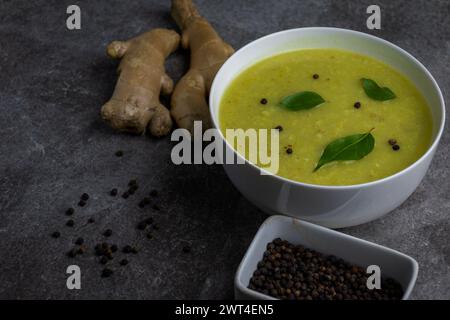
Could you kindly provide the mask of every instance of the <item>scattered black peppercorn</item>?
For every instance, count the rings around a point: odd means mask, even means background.
[[[73,258],[75,257],[77,253],[75,249],[71,249],[67,254],[68,257]]]
[[[361,107],[361,103],[359,102],[355,102],[354,104],[354,108],[359,109]]]
[[[138,184],[132,184],[134,185],[129,186],[129,190],[131,190],[135,191],[139,188]]]
[[[392,146],[397,144],[397,140],[395,139],[390,139],[389,138],[388,143]]]
[[[95,252],[96,256],[100,256],[104,259],[100,261],[105,261],[105,259],[112,259],[113,257],[113,253],[108,243],[104,243],[100,244],[97,244],[95,247]]]
[[[275,127],[275,129],[281,132],[282,130],[283,132],[283,127],[280,125],[279,125]]]
[[[128,184],[129,187],[136,186],[137,184],[137,180],[135,179],[131,179]]]
[[[119,150],[115,152],[115,155],[118,157],[122,157],[124,153],[123,152],[122,150]]]
[[[158,194],[157,190],[151,190],[149,194],[151,197],[157,197],[158,195]]]
[[[292,154],[293,153],[293,149],[291,147],[287,147],[289,148],[286,148],[286,153],[288,154]]]
[[[82,245],[76,250],[77,254],[83,254],[87,251],[87,247],[84,245]]]
[[[143,208],[147,205],[151,203],[151,202],[150,198],[146,197],[144,197],[139,203],[139,207]]]
[[[105,268],[102,270],[101,277],[105,278],[109,277],[113,274],[113,270],[112,270],[108,268]]]
[[[112,230],[110,229],[108,229],[104,231],[103,234],[105,237],[110,237],[112,234]]]
[[[392,148],[394,151],[398,151],[400,148],[401,147],[397,144],[396,144],[392,146]]]
[[[102,264],[107,264],[109,260],[114,258],[113,254],[119,250],[117,245],[109,245],[107,242],[95,244],[94,251],[95,255],[99,257],[99,262]],[[89,248],[84,244],[85,240],[81,237],[77,237],[74,242],[76,246],[67,252],[67,256],[72,257],[84,254]],[[126,199],[137,191],[139,187],[138,183],[136,179],[131,179],[128,184],[128,190],[124,192],[121,196]],[[142,198],[139,205],[143,207],[152,203],[151,197],[157,197],[158,193],[157,190],[150,190],[149,196]],[[149,217],[139,223],[138,227],[144,230],[148,225],[152,225],[155,230],[159,229],[158,225],[153,225],[153,218]],[[82,193],[78,202],[78,206],[82,207],[86,205],[90,197],[88,193]],[[140,251],[136,247],[127,245],[122,248],[123,253],[131,253],[136,254]],[[102,277],[108,277],[113,274],[113,270],[108,268],[104,268],[101,274]],[[106,229],[102,234],[106,237],[110,237],[113,233],[111,229]],[[119,192],[117,188],[112,188],[109,193],[112,196],[117,196]],[[70,227],[75,226],[75,222],[72,218],[66,221],[66,225]],[[69,216],[73,215],[76,211],[72,208],[68,208],[65,213]],[[54,238],[58,238],[62,235],[57,230],[50,234]],[[126,266],[129,263],[127,259],[120,260],[120,265]],[[88,223],[94,223],[95,221],[94,217],[89,217],[87,220]],[[146,236],[149,239],[153,239],[153,234],[147,231]],[[123,156],[123,151],[117,151],[116,156]],[[155,203],[152,207],[155,210],[161,210]]]
[[[266,105],[268,102],[269,101],[265,98],[262,98],[260,101],[260,102],[262,105]]]
[[[109,248],[105,251],[105,255],[104,256],[110,260],[114,259],[113,258],[113,254],[110,248]]]
[[[392,279],[381,279],[381,289],[375,290],[368,289],[366,285],[368,275],[363,268],[348,263],[343,260],[333,256],[327,256],[313,250],[277,238],[268,244],[262,260],[258,264],[248,284],[248,288],[279,299],[308,300],[370,300],[401,299],[403,292],[401,285]]]
[[[147,228],[147,223],[144,221],[142,221],[138,223],[137,228],[139,230],[145,230],[146,226]]]
[[[185,253],[189,253],[191,251],[191,247],[188,245],[187,245],[183,247],[182,251]]]
[[[318,79],[319,77],[319,75],[318,74],[314,74],[313,77],[313,79]]]
[[[131,253],[132,251],[132,247],[129,245],[125,245],[127,246],[124,246],[122,250],[124,254],[125,253]]]
[[[104,250],[101,244],[97,244],[94,249],[95,250],[95,254],[96,256],[100,256],[104,255]]]
[[[54,232],[50,235],[54,238],[59,238],[60,236],[60,232],[56,231]]]

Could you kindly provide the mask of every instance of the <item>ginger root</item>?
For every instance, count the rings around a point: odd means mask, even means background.
[[[147,127],[153,136],[162,136],[168,134],[173,126],[169,110],[163,106],[159,99],[160,94],[170,94],[173,89],[173,82],[165,72],[164,63],[167,56],[179,47],[180,37],[177,32],[165,29],[154,29],[127,41],[114,41],[107,46],[107,54],[112,58],[117,58],[121,60],[118,70],[119,77],[113,94],[110,100],[103,105],[101,112],[102,118],[117,130],[136,133],[144,133]]]
[[[175,87],[171,100],[171,113],[179,127],[187,129],[192,133],[193,131],[193,122],[197,120],[202,121],[203,128],[206,129],[211,126],[211,120],[207,101],[207,97],[214,78],[217,72],[225,61],[234,53],[234,49],[228,44],[224,42],[209,23],[198,12],[191,0],[172,0],[171,15],[179,27],[182,31],[182,47],[186,49],[190,47],[191,53],[190,69],[181,79]]]

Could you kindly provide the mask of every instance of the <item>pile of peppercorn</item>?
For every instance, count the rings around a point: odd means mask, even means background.
[[[358,266],[352,265],[341,259],[334,256],[327,256],[299,245],[294,245],[287,241],[277,238],[267,245],[267,249],[264,253],[263,260],[258,263],[257,269],[250,280],[248,288],[279,299],[304,300],[398,300],[403,296],[403,290],[400,284],[392,279],[381,279],[381,289],[367,289],[367,278],[371,275],[366,273],[364,269]]]

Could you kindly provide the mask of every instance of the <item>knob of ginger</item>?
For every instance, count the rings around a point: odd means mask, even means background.
[[[101,112],[102,118],[116,130],[136,133],[143,133],[148,129],[152,135],[159,137],[168,134],[173,126],[169,110],[162,105],[159,99],[160,94],[170,94],[173,89],[173,82],[165,72],[164,63],[168,55],[177,49],[180,41],[180,37],[177,32],[165,29],[154,29],[126,41],[114,41],[107,46],[107,54],[112,58],[121,59],[118,69],[119,76],[111,99],[103,105]]]
[[[191,54],[190,69],[181,79],[175,87],[171,100],[171,113],[179,127],[187,129],[192,133],[194,121],[202,120],[202,127],[205,129],[211,127],[211,120],[207,101],[207,97],[213,80],[217,72],[225,61],[234,53],[234,49],[221,38],[207,20],[201,16],[194,5],[191,0],[172,0],[171,15],[179,27],[182,31],[182,39],[181,41],[183,48],[190,48]]]

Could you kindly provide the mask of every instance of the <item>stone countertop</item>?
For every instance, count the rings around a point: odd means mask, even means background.
[[[111,40],[128,38],[152,27],[176,27],[169,14],[169,1],[152,0],[130,1],[78,1],[82,15],[82,30],[70,31],[65,27],[67,1],[4,1],[0,2],[0,265],[0,298],[13,299],[73,299],[80,298],[111,299],[212,299],[233,298],[233,279],[235,271],[248,245],[266,215],[241,196],[228,180],[221,166],[175,166],[169,161],[172,143],[168,140],[114,133],[99,117],[100,106],[110,97],[116,80],[115,71],[117,64],[105,57],[105,47]],[[291,28],[313,26],[333,26],[368,32],[397,44],[417,57],[431,72],[441,86],[448,105],[450,64],[450,1],[377,1],[382,9],[382,31],[368,31],[365,26],[367,1],[269,0],[228,1],[196,0],[199,10],[236,49],[268,33]],[[449,130],[448,125],[431,167],[417,191],[400,207],[383,218],[368,224],[342,230],[343,232],[399,250],[416,258],[421,267],[412,299],[450,299],[450,259],[449,230],[450,191]],[[115,271],[111,278],[100,278],[102,267],[91,251],[72,260],[65,255],[77,237],[82,236],[90,249],[105,238],[100,233],[110,227],[114,234],[107,240],[118,245],[135,244],[140,252],[129,257],[129,266],[119,267],[120,252],[110,264]],[[188,67],[188,56],[179,50],[167,60],[168,73],[177,80]],[[78,264],[82,271],[82,290],[66,289],[66,269],[69,264]],[[122,191],[133,177],[138,180],[140,187],[137,194],[125,200],[108,196],[109,189],[116,187]],[[151,215],[159,227],[151,241],[135,228],[137,221]],[[162,210],[140,209],[136,203],[153,188],[160,193],[156,201]],[[74,228],[65,227],[67,216],[63,213],[70,205],[76,209]],[[83,191],[91,195],[86,207],[79,208],[76,203]],[[58,240],[49,236],[55,229],[62,233]],[[117,150],[124,150],[124,156],[119,158],[114,155]],[[96,223],[86,224],[88,217],[95,217]],[[187,244],[193,249],[185,254],[182,249]]]

